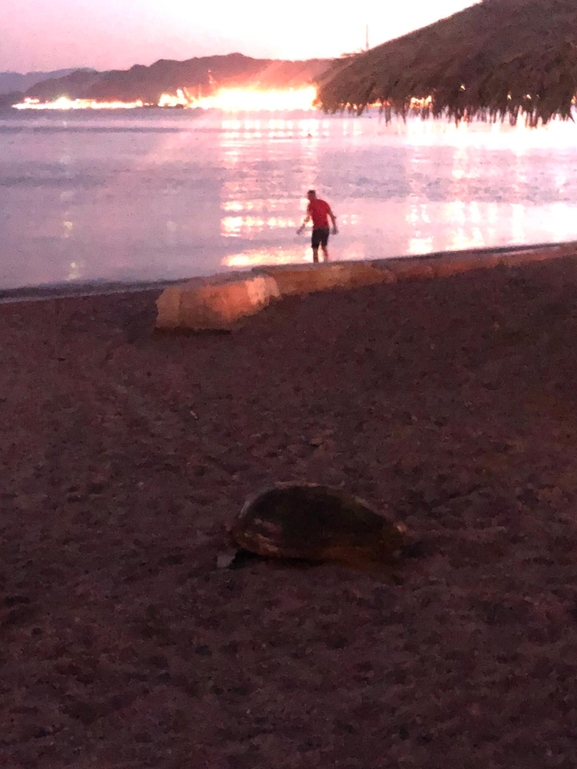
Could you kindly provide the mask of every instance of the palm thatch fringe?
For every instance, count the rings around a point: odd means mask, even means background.
[[[424,117],[449,117],[457,121],[478,119],[494,121],[507,119],[513,123],[523,115],[529,125],[545,124],[555,116],[572,120],[572,109],[577,91],[577,0],[485,0],[443,20],[351,58],[335,62],[319,84],[318,104],[328,112],[347,110],[360,113],[370,105],[380,105],[388,120],[395,114],[404,117],[416,111]]]

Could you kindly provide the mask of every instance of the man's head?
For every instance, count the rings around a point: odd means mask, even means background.
[[[309,201],[316,199],[316,191],[311,189],[307,193],[307,197]]]

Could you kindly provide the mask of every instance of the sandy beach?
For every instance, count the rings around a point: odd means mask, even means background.
[[[499,267],[436,280],[416,281],[282,300],[228,334],[153,336],[157,291],[0,305],[1,510],[0,515],[0,766],[12,768],[185,769],[463,767],[574,768],[577,733],[577,293],[577,258],[515,268]],[[247,560],[231,571],[215,568],[225,526],[249,494],[271,481],[312,481],[343,487],[404,523],[419,543],[392,582],[345,568]]]

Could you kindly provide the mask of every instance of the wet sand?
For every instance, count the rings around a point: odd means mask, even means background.
[[[0,518],[0,766],[186,769],[436,767],[573,767],[577,732],[577,384],[577,259],[514,268],[497,268],[438,280],[418,281],[284,300],[251,319],[231,335],[152,337],[156,291],[11,304],[0,306],[1,511]],[[334,566],[307,567],[250,560],[234,571],[215,568],[225,524],[252,491],[275,480],[304,480],[343,486],[403,522],[423,546],[392,581]]]

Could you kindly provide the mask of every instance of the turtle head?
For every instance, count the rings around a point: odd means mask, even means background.
[[[382,529],[380,541],[381,549],[382,554],[394,559],[401,555],[408,541],[407,534],[407,529],[405,525],[401,523],[393,523],[387,522]]]

